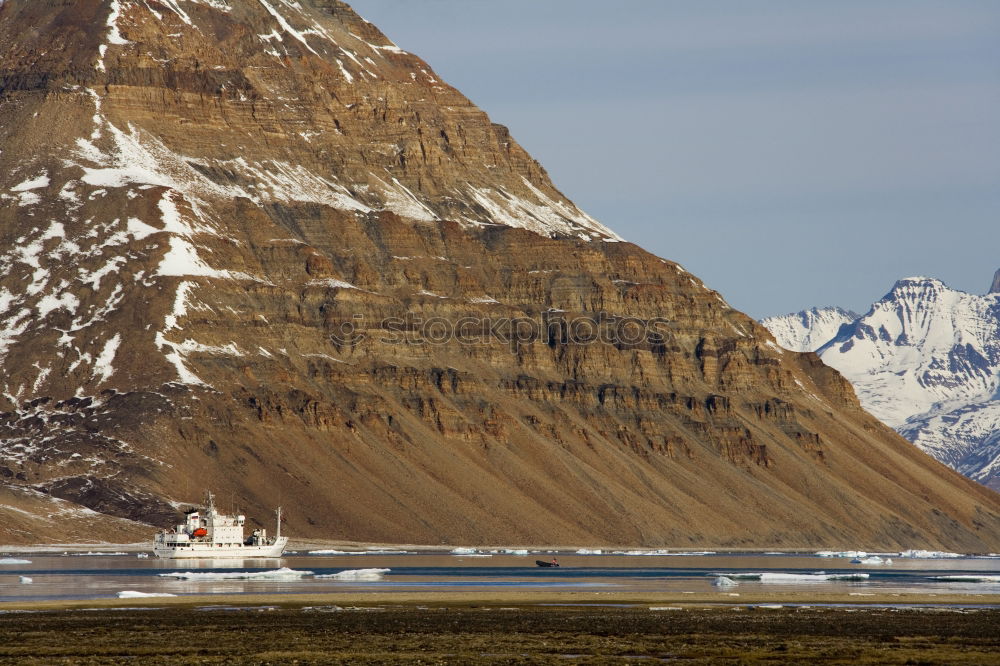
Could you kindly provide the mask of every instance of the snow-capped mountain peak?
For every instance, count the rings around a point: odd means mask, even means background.
[[[841,327],[852,322],[859,317],[856,313],[839,307],[832,306],[819,308],[815,307],[795,313],[767,318],[760,322],[769,329],[781,346],[789,350],[802,352],[815,350],[837,335]]]
[[[888,294],[874,304],[870,310],[818,350],[823,360],[851,380],[867,408],[885,422],[897,428],[909,417],[929,411],[935,404],[959,400],[963,402],[987,399],[996,393],[1000,371],[1000,342],[996,312],[997,299],[995,295],[980,296],[952,289],[939,280],[923,277],[900,279]]]
[[[1000,479],[1000,381],[1000,270],[996,273],[989,294],[977,295],[953,289],[938,279],[920,276],[901,279],[867,313],[840,327],[837,333],[816,349],[824,362],[840,371],[852,384],[866,409],[932,455],[980,482]],[[822,318],[789,315],[762,320],[780,342],[790,348],[793,342],[829,335],[829,327]],[[799,315],[827,310],[810,310]]]

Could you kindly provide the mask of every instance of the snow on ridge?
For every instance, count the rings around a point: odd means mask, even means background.
[[[283,15],[270,5],[267,0],[257,0],[275,19],[283,30],[288,34],[303,44],[309,51],[318,56],[321,55],[311,47],[306,39],[304,33],[296,30],[290,25]]]
[[[592,232],[598,237],[609,237],[618,241],[622,239],[595,220],[573,206],[554,200],[522,178],[525,184],[538,200],[533,202],[508,192],[502,188],[478,187],[471,184],[467,184],[467,191],[473,201],[483,209],[490,222],[516,228],[522,228],[546,236],[557,234],[580,237],[589,241],[595,237],[580,231]]]
[[[800,352],[815,351],[834,338],[844,324],[848,324],[858,319],[859,315],[851,311],[835,306],[815,307],[795,313],[765,318],[760,320],[761,324],[766,327],[784,349]]]

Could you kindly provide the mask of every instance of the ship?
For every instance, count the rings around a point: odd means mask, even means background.
[[[269,538],[264,528],[255,528],[249,536],[244,537],[245,515],[226,515],[217,511],[211,491],[206,500],[207,508],[203,511],[194,507],[185,511],[185,521],[171,529],[164,529],[155,535],[153,551],[157,557],[174,559],[185,558],[281,558],[289,538],[281,536],[281,507],[276,508],[277,522],[275,535]]]

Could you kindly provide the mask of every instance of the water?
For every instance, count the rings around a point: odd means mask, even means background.
[[[9,601],[116,598],[121,591],[182,595],[205,594],[244,594],[365,593],[396,591],[530,591],[539,589],[592,592],[596,602],[601,592],[713,595],[723,600],[730,594],[748,596],[755,592],[799,592],[852,595],[863,603],[866,596],[901,594],[947,595],[952,594],[983,595],[977,602],[1000,603],[1000,583],[934,580],[934,576],[1000,575],[1000,558],[923,559],[894,558],[891,566],[852,565],[847,558],[824,558],[808,555],[755,554],[656,555],[646,556],[558,553],[560,568],[538,568],[535,559],[551,560],[552,553],[520,555],[496,554],[489,557],[443,553],[332,555],[291,554],[279,559],[216,560],[183,560],[139,559],[134,553],[96,556],[55,553],[0,553],[0,562],[6,558],[31,559],[31,563],[0,563],[0,602]],[[218,574],[273,571],[282,567],[322,575],[357,569],[390,569],[380,580],[338,580],[307,575],[270,579],[220,580],[186,580],[159,576],[164,573],[193,572]],[[739,579],[733,588],[712,586],[717,574],[744,574],[752,572],[804,574],[869,574],[867,580],[795,580],[779,582]],[[21,576],[32,579],[32,584],[21,584]]]

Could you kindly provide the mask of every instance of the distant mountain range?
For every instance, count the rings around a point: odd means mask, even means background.
[[[824,362],[838,370],[852,383],[862,404],[874,415],[928,453],[966,475],[991,487],[1000,488],[1000,271],[996,273],[989,292],[982,296],[951,289],[939,280],[920,276],[901,280],[863,316],[838,308],[819,308],[761,320],[783,347],[797,351],[816,351]]]

